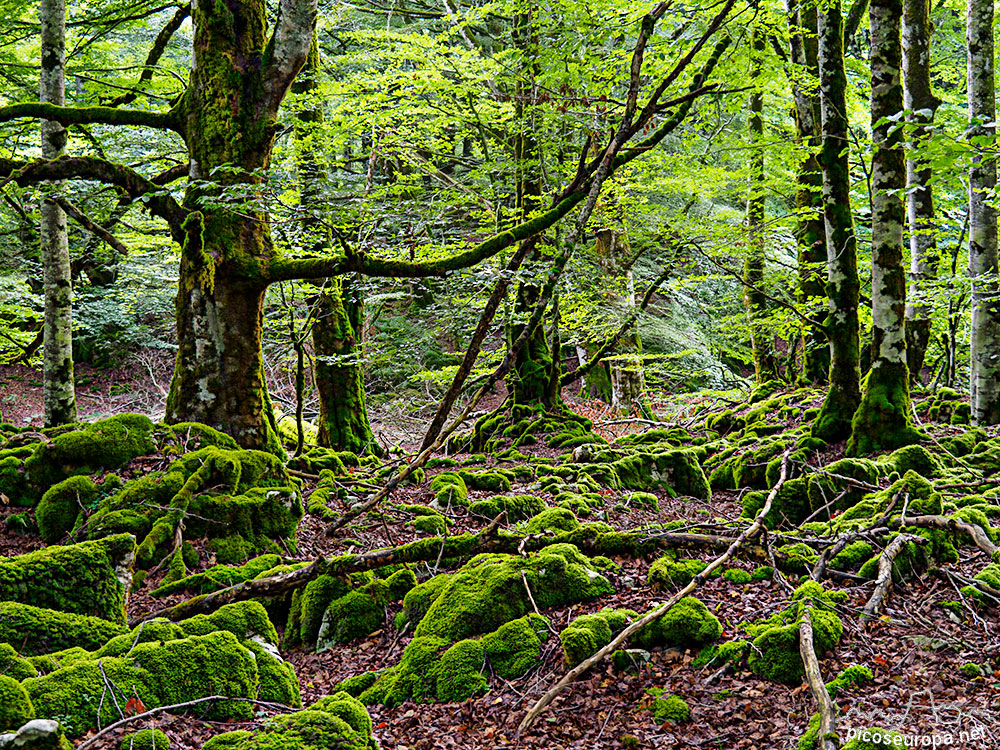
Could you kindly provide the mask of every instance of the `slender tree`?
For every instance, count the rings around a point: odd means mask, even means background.
[[[894,448],[919,440],[921,436],[912,426],[905,335],[906,286],[903,259],[903,234],[905,211],[901,196],[906,180],[902,135],[899,122],[903,108],[901,73],[901,34],[902,0],[871,0],[869,12],[871,32],[871,114],[873,145],[872,169],[872,294],[873,339],[870,371],[866,377],[864,395],[852,422],[852,433],[847,447],[848,453],[856,455]]]
[[[77,417],[72,344],[72,278],[69,255],[66,214],[53,197],[49,196],[42,202],[40,234],[44,285],[43,402],[45,426],[53,426],[75,422]],[[40,102],[58,106],[65,105],[65,0],[42,0],[40,9],[41,45]],[[41,120],[42,155],[46,159],[55,159],[62,155],[66,140],[66,129],[57,121]],[[53,182],[49,188],[59,190],[61,182]]]
[[[787,0],[786,7],[791,45],[791,72],[797,142],[804,152],[796,168],[796,223],[795,234],[797,246],[798,296],[800,302],[825,296],[825,269],[827,257],[822,194],[822,177],[818,156],[821,140],[820,126],[821,122],[817,39],[817,10],[814,0]],[[802,378],[809,383],[825,383],[829,375],[830,352],[825,330],[816,326],[809,326],[804,332],[802,344],[803,348]]]
[[[997,280],[998,261],[997,212],[988,201],[997,184],[997,170],[995,160],[983,152],[993,145],[996,136],[995,117],[994,37],[993,32],[994,9],[992,0],[968,0],[967,17],[969,138],[976,150],[969,176],[969,274],[972,280],[970,357],[971,361],[971,417],[975,424],[1000,424],[1000,285]]]
[[[912,155],[907,160],[907,205],[910,249],[909,292],[906,308],[906,329],[907,365],[913,382],[919,382],[931,330],[930,307],[925,298],[927,281],[935,276],[937,260],[936,229],[930,167],[922,164]],[[932,92],[930,76],[930,42],[932,30],[929,0],[903,0],[902,53],[904,101],[908,119],[914,126],[911,144],[916,147],[931,134],[934,116],[941,101]]]
[[[827,294],[829,298],[827,329],[830,346],[830,368],[828,393],[812,428],[813,435],[829,441],[842,439],[850,436],[851,420],[860,402],[859,325],[858,311],[860,287],[857,270],[856,243],[850,199],[850,180],[848,158],[848,130],[846,100],[846,77],[842,50],[843,24],[840,0],[832,0],[823,12],[817,13],[818,60],[820,77],[822,144],[819,159],[822,172],[823,196],[827,260]]]
[[[746,206],[746,217],[748,232],[748,245],[743,268],[744,292],[744,305],[749,323],[756,382],[761,383],[777,376],[777,368],[766,321],[766,296],[759,291],[763,285],[765,266],[765,162],[761,143],[763,139],[763,91],[761,87],[762,62],[766,48],[766,33],[759,22],[754,24],[751,34],[750,57],[750,78],[754,87],[749,94],[747,124],[752,147],[750,154],[748,196]]]

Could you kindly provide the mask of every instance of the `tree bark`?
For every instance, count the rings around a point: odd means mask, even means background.
[[[77,417],[72,346],[72,285],[65,211],[51,197],[42,202],[40,233],[44,291],[43,395],[44,423],[49,427],[76,422]],[[65,106],[65,0],[42,0],[40,9],[41,45],[40,102],[60,106]],[[66,132],[63,126],[55,121],[43,120],[41,124],[42,155],[46,159],[55,159],[62,155],[66,140]],[[53,182],[50,189],[58,190],[61,183]]]
[[[826,242],[822,198],[822,176],[817,154],[821,144],[820,126],[821,118],[818,85],[817,12],[814,0],[787,0],[786,8],[790,31],[794,110],[797,142],[804,151],[796,170],[796,203],[797,219],[795,235],[797,245],[798,297],[800,304],[806,305],[811,300],[825,297]],[[801,378],[807,383],[818,384],[826,383],[829,374],[830,354],[826,332],[818,326],[809,326],[804,332],[802,341],[803,355]]]
[[[921,436],[912,426],[905,335],[906,288],[903,261],[903,231],[905,212],[900,195],[906,180],[902,137],[898,122],[903,111],[903,96],[901,80],[901,34],[902,0],[872,0],[869,11],[871,32],[871,117],[873,140],[872,173],[872,305],[873,331],[872,358],[864,395],[852,423],[852,434],[847,447],[849,456],[896,448],[919,440]]]
[[[907,363],[911,381],[919,383],[931,330],[931,307],[925,299],[928,280],[935,277],[937,257],[935,214],[931,184],[932,170],[911,157],[907,161],[908,212],[910,255],[909,283],[910,291],[906,308],[906,331]],[[934,116],[941,101],[932,93],[930,77],[930,42],[932,31],[929,0],[904,0],[903,14],[902,57],[905,108],[909,111],[908,118],[915,126],[912,138],[912,147],[916,147],[931,134]]]
[[[997,213],[988,200],[997,183],[997,170],[995,160],[983,152],[993,147],[996,131],[994,123],[996,117],[993,30],[994,10],[992,0],[968,0],[967,19],[968,72],[967,77],[970,124],[968,135],[975,151],[969,177],[969,213],[970,217],[969,244],[969,274],[972,280],[970,357],[971,361],[971,415],[973,424],[1000,424],[1000,323],[1000,284],[997,280],[998,262]]]
[[[278,108],[293,78],[307,58],[316,13],[313,0],[285,0],[280,5],[276,30],[269,41],[266,32],[266,9],[262,3],[240,0],[228,3],[200,3],[193,5],[194,55],[191,80],[183,98],[184,134],[190,157],[190,181],[183,204],[193,212],[185,219],[176,308],[179,350],[167,405],[167,421],[199,421],[228,432],[243,446],[284,453],[277,436],[263,374],[261,343],[264,292],[269,281],[267,270],[275,257],[267,215],[256,201],[263,199],[263,175],[271,161]],[[246,202],[235,210],[221,195],[222,189],[238,187]]]
[[[848,135],[846,100],[846,79],[842,48],[842,17],[840,0],[833,0],[824,12],[817,13],[818,57],[820,76],[820,103],[822,127],[822,146],[819,159],[822,170],[823,200],[827,261],[827,294],[830,302],[827,323],[830,346],[830,382],[827,395],[812,428],[812,435],[828,441],[840,440],[850,434],[851,419],[860,401],[859,328],[858,310],[860,286],[857,271],[856,243],[850,199],[850,180],[847,147]]]
[[[744,289],[744,305],[749,326],[756,382],[760,383],[777,377],[777,368],[766,321],[767,299],[757,291],[763,284],[765,268],[765,167],[763,150],[760,144],[763,139],[763,89],[753,87],[748,98],[747,127],[751,143],[748,194],[746,205],[747,245],[743,271]],[[759,24],[755,24],[751,33],[751,64],[750,71],[751,85],[757,87],[760,83],[762,59],[766,49],[766,36]]]

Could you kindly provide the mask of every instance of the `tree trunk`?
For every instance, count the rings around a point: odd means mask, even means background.
[[[932,170],[911,157],[907,162],[908,213],[910,240],[910,286],[906,309],[906,333],[907,363],[911,380],[919,384],[931,330],[931,307],[925,299],[927,281],[936,276],[937,255],[935,213],[930,182]],[[932,32],[929,0],[904,0],[903,15],[903,76],[905,108],[911,113],[907,117],[917,126],[913,133],[913,147],[917,146],[931,134],[934,115],[941,101],[932,94],[930,76],[930,40]]]
[[[317,307],[311,333],[315,358],[313,374],[319,400],[319,419],[317,441],[321,446],[358,453],[371,452],[375,447],[367,415],[363,371],[360,359],[360,333],[362,329],[362,313],[361,290],[343,278],[329,280],[311,302]],[[324,219],[326,213],[322,185],[327,178],[325,151],[321,130],[324,120],[321,104],[317,101],[319,62],[318,47],[314,36],[308,61],[291,89],[301,97],[295,120],[296,159],[300,185],[300,204],[303,210],[302,223],[303,245],[311,251],[330,251],[330,232]]]
[[[906,286],[903,259],[903,231],[905,212],[900,194],[907,181],[900,128],[889,118],[898,119],[903,109],[901,77],[901,36],[902,0],[872,0],[869,11],[871,31],[871,117],[873,140],[872,173],[872,304],[873,329],[872,360],[863,397],[852,424],[852,434],[847,447],[849,456],[894,449],[919,440],[922,436],[912,426],[905,335]]]
[[[829,297],[829,312],[827,323],[830,346],[830,383],[826,398],[812,428],[812,435],[828,441],[849,437],[852,417],[860,401],[859,332],[859,281],[857,271],[856,242],[850,200],[850,180],[847,147],[848,133],[846,114],[846,79],[842,50],[842,17],[840,0],[832,0],[825,12],[817,14],[822,130],[822,147],[819,160],[822,170],[823,198],[827,260],[827,293]]]
[[[971,361],[971,417],[974,424],[1000,424],[1000,323],[1000,285],[997,280],[998,263],[997,210],[987,202],[996,185],[997,173],[995,160],[982,152],[993,147],[996,131],[994,123],[996,114],[995,99],[993,22],[994,10],[992,0],[968,0],[967,14],[969,137],[976,151],[969,177],[969,213],[970,217],[969,274],[972,280],[970,357]]]
[[[795,235],[798,251],[798,298],[801,305],[825,296],[826,237],[823,217],[822,176],[817,154],[821,145],[820,124],[821,120],[819,91],[813,88],[819,77],[816,36],[817,14],[815,2],[808,0],[799,3],[789,0],[786,6],[790,27],[792,71],[795,78],[793,93],[797,143],[806,151],[796,169],[796,201],[797,221]],[[801,377],[806,383],[819,384],[827,382],[830,365],[830,352],[825,331],[810,325],[803,334],[803,360]]]
[[[72,286],[65,212],[54,201],[47,199],[42,202],[40,233],[44,286],[44,309],[43,380],[44,424],[49,427],[76,422],[77,416],[72,349]],[[41,41],[40,101],[61,106],[65,105],[65,0],[42,0],[40,11]],[[43,120],[41,124],[42,155],[47,159],[55,159],[62,155],[66,140],[65,128],[56,122]],[[58,190],[62,183],[50,183],[52,190]]]
[[[263,372],[261,339],[266,272],[275,255],[266,214],[261,210],[263,173],[269,168],[274,141],[277,109],[289,83],[308,55],[308,43],[302,48],[302,26],[308,26],[309,40],[314,16],[306,2],[300,7],[282,2],[283,15],[267,56],[266,11],[264,4],[241,0],[227,3],[197,3],[193,5],[194,53],[192,75],[183,103],[185,119],[184,131],[190,159],[190,181],[183,204],[194,211],[185,221],[176,307],[178,351],[167,407],[167,421],[200,421],[229,433],[243,446],[284,454],[275,430]],[[221,189],[231,188],[247,202],[236,207],[220,196]]]
[[[557,379],[552,379],[552,368],[556,366],[546,338],[544,325],[540,322],[530,333],[527,341],[515,358],[508,383],[512,398],[512,409],[515,419],[531,411],[559,412],[563,407]],[[529,317],[540,296],[541,289],[537,284],[523,283],[519,286],[515,314]],[[515,342],[525,324],[514,324],[509,326],[508,337],[510,342]]]
[[[764,282],[765,260],[765,173],[764,155],[760,144],[763,139],[763,89],[755,88],[749,93],[747,124],[751,145],[749,169],[750,174],[746,207],[747,223],[747,247],[743,269],[744,291],[744,304],[749,325],[756,382],[760,383],[777,377],[777,368],[766,321],[767,309],[767,299],[760,291]],[[766,36],[760,25],[756,24],[752,30],[751,47],[751,67],[750,74],[752,85],[757,86],[761,75],[761,63],[766,47]]]

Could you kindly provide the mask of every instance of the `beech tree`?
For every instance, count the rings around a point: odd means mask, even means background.
[[[855,455],[896,448],[919,440],[921,436],[912,426],[904,326],[906,294],[903,254],[904,207],[900,195],[906,180],[900,121],[903,110],[901,71],[901,34],[902,0],[873,0],[870,5],[871,45],[871,114],[873,145],[872,170],[872,300],[873,336],[871,366],[865,381],[864,395],[852,422],[852,431],[847,450]]]

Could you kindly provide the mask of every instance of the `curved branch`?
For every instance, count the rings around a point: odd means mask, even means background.
[[[134,85],[136,89],[153,78],[155,66],[156,66],[163,54],[173,34],[179,29],[183,22],[190,14],[192,7],[188,4],[177,8],[175,13],[158,34],[143,66],[142,72]],[[138,97],[139,91],[131,91],[107,101],[106,106],[115,107],[131,103]]]
[[[92,157],[64,157],[58,159],[23,162],[0,158],[0,187],[12,181],[22,187],[47,180],[77,179],[92,180],[114,185],[124,190],[130,199],[143,201],[152,213],[167,221],[175,238],[181,236],[181,224],[189,212],[161,187],[128,167],[105,160]]]
[[[290,85],[307,60],[314,32],[317,10],[317,0],[281,0],[278,11],[278,18],[275,30],[265,52],[266,67],[264,73],[264,82],[268,107],[271,113],[276,113]]]
[[[0,108],[0,122],[23,118],[33,118],[53,121],[65,126],[84,124],[102,124],[124,126],[146,127],[171,130],[181,133],[182,122],[175,108],[164,113],[122,109],[114,107],[70,107],[38,102],[23,102]]]

